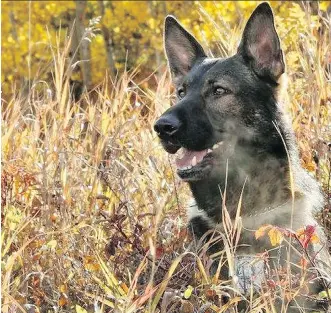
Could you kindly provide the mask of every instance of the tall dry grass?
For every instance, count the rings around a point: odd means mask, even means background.
[[[78,102],[74,102],[70,86],[70,73],[73,65],[68,62],[70,39],[63,45],[60,41],[53,51],[52,68],[53,82],[35,81],[27,95],[16,91],[10,100],[2,102],[2,283],[2,312],[195,312],[199,306],[199,312],[223,312],[241,299],[235,291],[227,305],[217,306],[231,289],[224,287],[229,285],[209,275],[210,261],[202,249],[194,253],[186,250],[191,241],[185,230],[185,209],[188,197],[186,188],[177,180],[171,161],[161,148],[152,127],[155,120],[171,103],[171,82],[166,72],[159,79],[155,90],[147,88],[145,81],[138,81],[135,71],[125,71],[114,82],[107,79],[90,93],[85,93]],[[288,55],[296,55],[301,66],[294,72],[288,67],[289,91],[286,101],[297,136],[304,166],[318,177],[326,193],[330,198],[330,153],[327,144],[331,141],[330,120],[331,93],[330,88],[331,73],[329,60],[325,57],[330,50],[329,27],[322,34],[315,34],[308,29],[303,30],[301,41],[292,45],[294,51],[288,51]],[[266,290],[259,296],[248,299],[254,313],[263,307],[272,312],[272,295]],[[330,226],[330,201],[321,215],[323,224]],[[230,38],[239,37],[238,28]],[[228,256],[234,253],[229,247]],[[149,80],[158,79],[152,75]]]

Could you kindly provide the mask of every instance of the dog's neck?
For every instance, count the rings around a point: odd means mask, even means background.
[[[217,176],[215,177],[189,183],[192,192],[199,209],[204,211],[216,222],[221,221],[222,211],[222,203],[224,199],[229,215],[235,216],[239,201],[242,193],[242,215],[248,215],[254,212],[257,214],[264,211],[266,207],[272,209],[280,205],[290,199],[291,195],[289,187],[289,164],[286,153],[282,157],[276,156],[273,152],[267,151],[257,153],[251,149],[244,152],[240,149],[239,153],[235,153],[233,157],[228,160],[228,172],[224,162],[224,168],[219,170]],[[279,150],[275,150],[279,153]]]

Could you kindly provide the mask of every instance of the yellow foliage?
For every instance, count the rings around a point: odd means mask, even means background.
[[[89,20],[98,16],[102,13],[101,20],[97,25],[96,35],[90,43],[92,84],[96,85],[102,81],[109,67],[101,28],[108,28],[112,49],[114,62],[118,70],[123,70],[125,65],[130,68],[142,63],[144,73],[151,72],[161,64],[165,64],[162,39],[163,21],[166,14],[173,14],[186,26],[193,30],[194,35],[211,49],[216,54],[219,47],[220,40],[224,39],[221,55],[234,52],[238,44],[235,34],[243,27],[243,23],[256,5],[257,1],[241,1],[237,2],[217,1],[188,2],[180,1],[159,2],[155,1],[116,1],[109,3],[103,2],[104,8],[103,14],[98,2],[88,1],[83,22],[87,28]],[[57,1],[2,1],[2,75],[3,91],[6,96],[11,92],[11,88],[13,81],[20,86],[31,80],[35,81],[39,79],[49,81],[50,77],[49,66],[51,59],[51,52],[49,45],[55,45],[56,32],[61,32],[61,38],[67,36],[75,18],[76,1],[62,1],[60,6]],[[276,14],[276,23],[285,51],[294,47],[304,35],[303,30],[307,29],[311,32],[316,31],[320,25],[317,15],[310,15],[307,20],[305,11],[295,2],[272,1],[271,4]],[[288,64],[299,69],[298,55],[286,54]],[[328,1],[322,1],[319,8],[325,11],[328,6]],[[83,79],[74,72],[75,79]],[[213,21],[213,27],[205,21]]]
[[[269,238],[272,246],[276,246],[280,244],[283,239],[283,235],[281,231],[276,227],[272,227],[268,233]]]

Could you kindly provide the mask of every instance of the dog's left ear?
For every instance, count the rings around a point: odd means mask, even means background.
[[[266,2],[259,5],[252,14],[248,21],[244,30],[241,42],[238,48],[238,53],[242,55],[246,62],[250,63],[253,69],[258,76],[266,78],[276,82],[285,71],[285,67],[282,50],[281,51],[279,38],[275,29],[273,14],[270,5]]]

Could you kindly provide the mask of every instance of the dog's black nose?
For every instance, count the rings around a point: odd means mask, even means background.
[[[174,136],[178,131],[181,125],[181,123],[177,117],[173,115],[166,115],[161,117],[155,122],[154,129],[158,134],[161,137],[165,135],[168,136]]]

